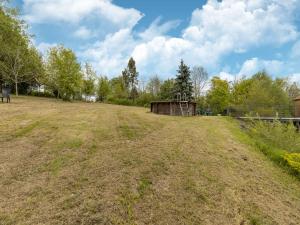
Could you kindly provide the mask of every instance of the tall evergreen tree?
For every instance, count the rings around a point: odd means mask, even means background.
[[[183,60],[182,59],[179,67],[177,76],[175,80],[174,91],[174,97],[175,97],[179,94],[181,94],[182,99],[185,95],[186,96],[186,100],[192,100],[193,92],[193,85],[191,79],[191,72],[189,67],[186,64],[185,65]]]

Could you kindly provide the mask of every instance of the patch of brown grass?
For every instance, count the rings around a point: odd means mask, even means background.
[[[0,121],[0,224],[154,224],[271,224],[297,224],[300,220],[300,186],[299,182],[267,160],[261,153],[239,141],[232,130],[238,131],[238,127],[229,121],[221,118],[203,118],[199,117],[189,118],[160,116],[146,113],[148,109],[101,104],[65,103],[59,101],[39,98],[21,97],[13,100],[13,104],[0,104],[0,113],[8,116]]]

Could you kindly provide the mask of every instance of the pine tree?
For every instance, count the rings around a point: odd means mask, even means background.
[[[182,59],[179,68],[177,72],[178,72],[175,82],[174,89],[174,97],[177,98],[175,97],[179,94],[181,94],[181,98],[183,98],[185,96],[188,101],[192,100],[193,92],[193,85],[191,79],[191,75],[190,68],[186,65],[185,65],[183,60]]]

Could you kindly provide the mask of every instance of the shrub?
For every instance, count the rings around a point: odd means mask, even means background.
[[[284,159],[287,163],[289,167],[290,166],[296,173],[300,174],[300,153],[292,153],[290,154],[285,154]]]
[[[31,96],[42,97],[53,98],[56,96],[52,93],[47,91],[43,92],[40,92],[32,90],[33,91],[31,91],[27,94]]]
[[[263,152],[267,157],[281,166],[289,172],[299,177],[300,173],[300,136],[293,124],[283,124],[278,121],[273,122],[275,123],[265,122],[261,121],[257,122],[252,121],[247,133],[253,138],[255,143],[259,150]]]
[[[252,126],[251,124],[249,131],[249,134],[256,139],[261,141],[275,148],[277,148],[285,150],[289,152],[300,152],[300,136],[295,127],[293,124],[284,124],[279,121],[276,121],[272,123],[268,122],[258,121],[260,122],[252,122]]]
[[[107,103],[115,104],[120,105],[130,106],[134,106],[135,104],[136,103],[132,100],[124,98],[116,98],[110,97],[107,99]]]
[[[139,106],[145,107],[149,107],[151,102],[152,101],[154,100],[154,96],[152,94],[148,93],[142,93],[136,100],[136,105]]]

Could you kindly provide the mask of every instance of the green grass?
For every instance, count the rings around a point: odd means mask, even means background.
[[[220,224],[296,224],[300,219],[300,182],[266,157],[267,149],[263,154],[255,141],[240,129],[238,122],[229,118],[217,117],[173,117],[151,114],[148,109],[142,108],[102,104],[68,103],[46,98],[21,97],[13,99],[12,104],[0,104],[0,113],[7,115],[6,120],[0,120],[0,224],[28,225],[35,224],[70,224],[74,225],[79,224],[205,224],[211,225]]]

